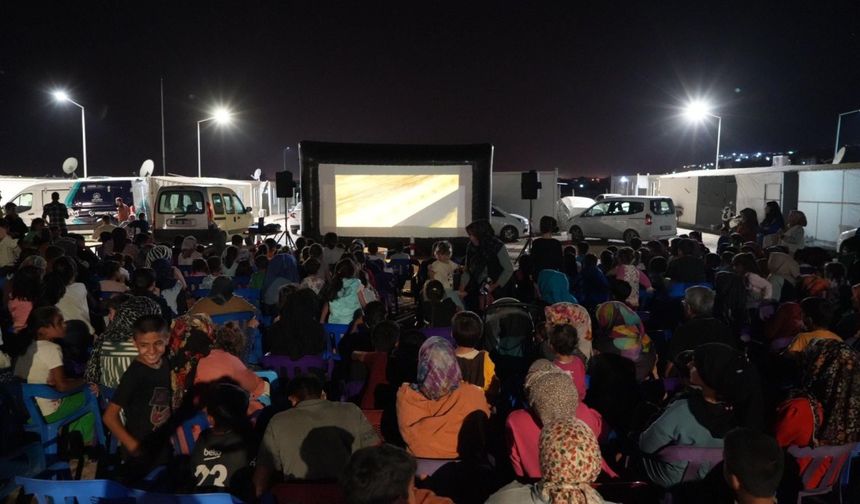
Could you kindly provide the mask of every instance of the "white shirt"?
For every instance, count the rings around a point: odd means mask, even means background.
[[[336,264],[342,257],[345,251],[342,247],[338,246],[330,250],[328,247],[323,247],[323,252],[322,261],[327,270],[332,266]]]
[[[45,340],[37,340],[29,345],[26,352],[16,360],[14,374],[20,378],[25,380],[30,384],[47,384],[51,369],[63,366],[61,347],[55,343]],[[37,402],[44,416],[51,414],[58,410],[61,401],[37,398]]]
[[[90,333],[93,334],[94,330],[91,324],[87,300],[87,290],[83,283],[76,282],[66,287],[66,293],[56,305],[63,315],[64,320],[78,320],[84,322],[87,326]]]
[[[14,265],[18,258],[20,251],[16,240],[7,235],[7,236],[0,240],[0,267],[4,267]]]
[[[443,287],[447,290],[453,289],[453,283],[454,273],[457,269],[458,265],[452,261],[445,262],[437,260],[430,264],[428,268],[431,274],[431,278],[442,283]]]

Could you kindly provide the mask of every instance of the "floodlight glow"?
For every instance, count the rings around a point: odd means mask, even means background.
[[[52,94],[56,101],[60,102],[64,102],[69,100],[69,96],[68,95],[65,91],[61,90],[57,90],[52,93]]]
[[[696,122],[704,120],[707,116],[711,115],[711,109],[710,105],[703,101],[699,100],[693,100],[684,108],[684,114],[688,120]]]
[[[227,108],[220,107],[215,110],[213,114],[213,118],[217,123],[222,124],[226,124],[230,122],[232,114]]]

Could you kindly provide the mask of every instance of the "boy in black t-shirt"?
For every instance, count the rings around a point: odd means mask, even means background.
[[[253,438],[251,424],[247,417],[248,399],[247,393],[237,386],[230,383],[219,383],[210,389],[206,403],[206,410],[209,422],[212,427],[204,431],[198,439],[191,455],[190,466],[196,490],[203,492],[229,492],[238,498],[250,500],[253,496],[252,487],[253,462],[257,449],[257,444]]]
[[[123,472],[130,481],[143,476],[154,466],[166,463],[169,456],[169,433],[165,427],[171,414],[171,399],[170,372],[164,356],[168,341],[167,327],[163,317],[156,315],[146,315],[137,320],[134,325],[133,339],[139,354],[125,372],[103,416],[104,423],[121,444],[124,461]],[[123,410],[126,421],[124,425],[119,414]]]

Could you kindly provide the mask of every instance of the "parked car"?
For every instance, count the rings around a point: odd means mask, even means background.
[[[513,242],[522,236],[527,236],[529,233],[529,223],[527,218],[516,214],[509,213],[493,205],[491,208],[491,213],[490,222],[500,239],[505,242]]]
[[[619,197],[610,197],[596,203],[569,221],[569,231],[572,241],[579,242],[586,238],[621,239],[628,243],[635,238],[648,240],[672,237],[677,234],[677,228],[674,203],[671,198],[659,196],[623,196]]]
[[[251,207],[246,207],[233,190],[222,186],[201,187],[197,186],[165,186],[158,189],[153,219],[155,239],[161,241],[171,240],[176,236],[186,236],[193,235],[203,242],[215,242],[219,233],[223,239],[236,234],[244,234],[252,224],[254,219]]]
[[[856,228],[841,232],[837,240],[836,249],[839,254],[856,253],[856,242],[859,240],[852,240],[851,246],[846,247],[846,241],[857,236],[860,231],[860,228]]]

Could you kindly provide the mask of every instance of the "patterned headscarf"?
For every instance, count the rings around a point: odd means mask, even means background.
[[[156,245],[147,252],[145,260],[145,267],[152,268],[152,263],[160,259],[165,259],[169,262],[172,258],[172,250],[168,247],[164,245]]]
[[[821,403],[825,414],[816,436],[818,443],[822,445],[843,445],[860,441],[860,358],[853,349],[841,341],[825,339],[815,339],[809,345],[803,354],[804,371],[801,383],[801,387],[805,393]]]
[[[89,383],[102,383],[101,359],[102,349],[105,342],[115,343],[126,342],[132,339],[134,330],[133,326],[137,320],[146,315],[162,315],[160,305],[155,301],[146,297],[138,296],[130,296],[128,300],[117,307],[116,314],[105,330],[94,342],[92,351],[86,366],[85,377]]]
[[[555,371],[548,369],[542,364],[540,369],[546,369],[533,373],[529,372],[531,378],[527,389],[529,405],[537,414],[544,425],[557,420],[574,418],[579,404],[579,396],[570,374],[558,368],[548,361],[543,360],[555,369]]]
[[[459,387],[462,377],[461,371],[451,344],[443,338],[435,336],[426,340],[419,349],[417,376],[416,383],[412,384],[413,389],[419,391],[428,399],[437,400],[447,395]]]
[[[554,326],[569,324],[576,329],[578,338],[578,349],[582,352],[586,359],[590,359],[592,355],[592,323],[590,315],[586,309],[582,306],[577,304],[562,302],[545,307],[544,311],[548,331]]]
[[[611,301],[599,305],[596,312],[597,324],[597,333],[595,337],[595,344],[598,344],[601,351],[619,354],[633,361],[637,361],[641,353],[650,351],[650,339],[646,333],[640,317],[622,302]]]
[[[601,496],[591,485],[597,478],[601,470],[601,457],[599,447],[595,436],[588,426],[580,420],[570,418],[553,422],[543,427],[540,437],[540,462],[542,479],[536,486],[543,500],[555,504],[599,504],[604,502]]]
[[[182,403],[186,392],[193,384],[197,365],[200,359],[208,355],[214,345],[215,337],[214,325],[208,314],[189,314],[174,319],[172,324],[169,345],[169,362],[171,370],[171,386],[173,394],[173,408],[178,409]]]

